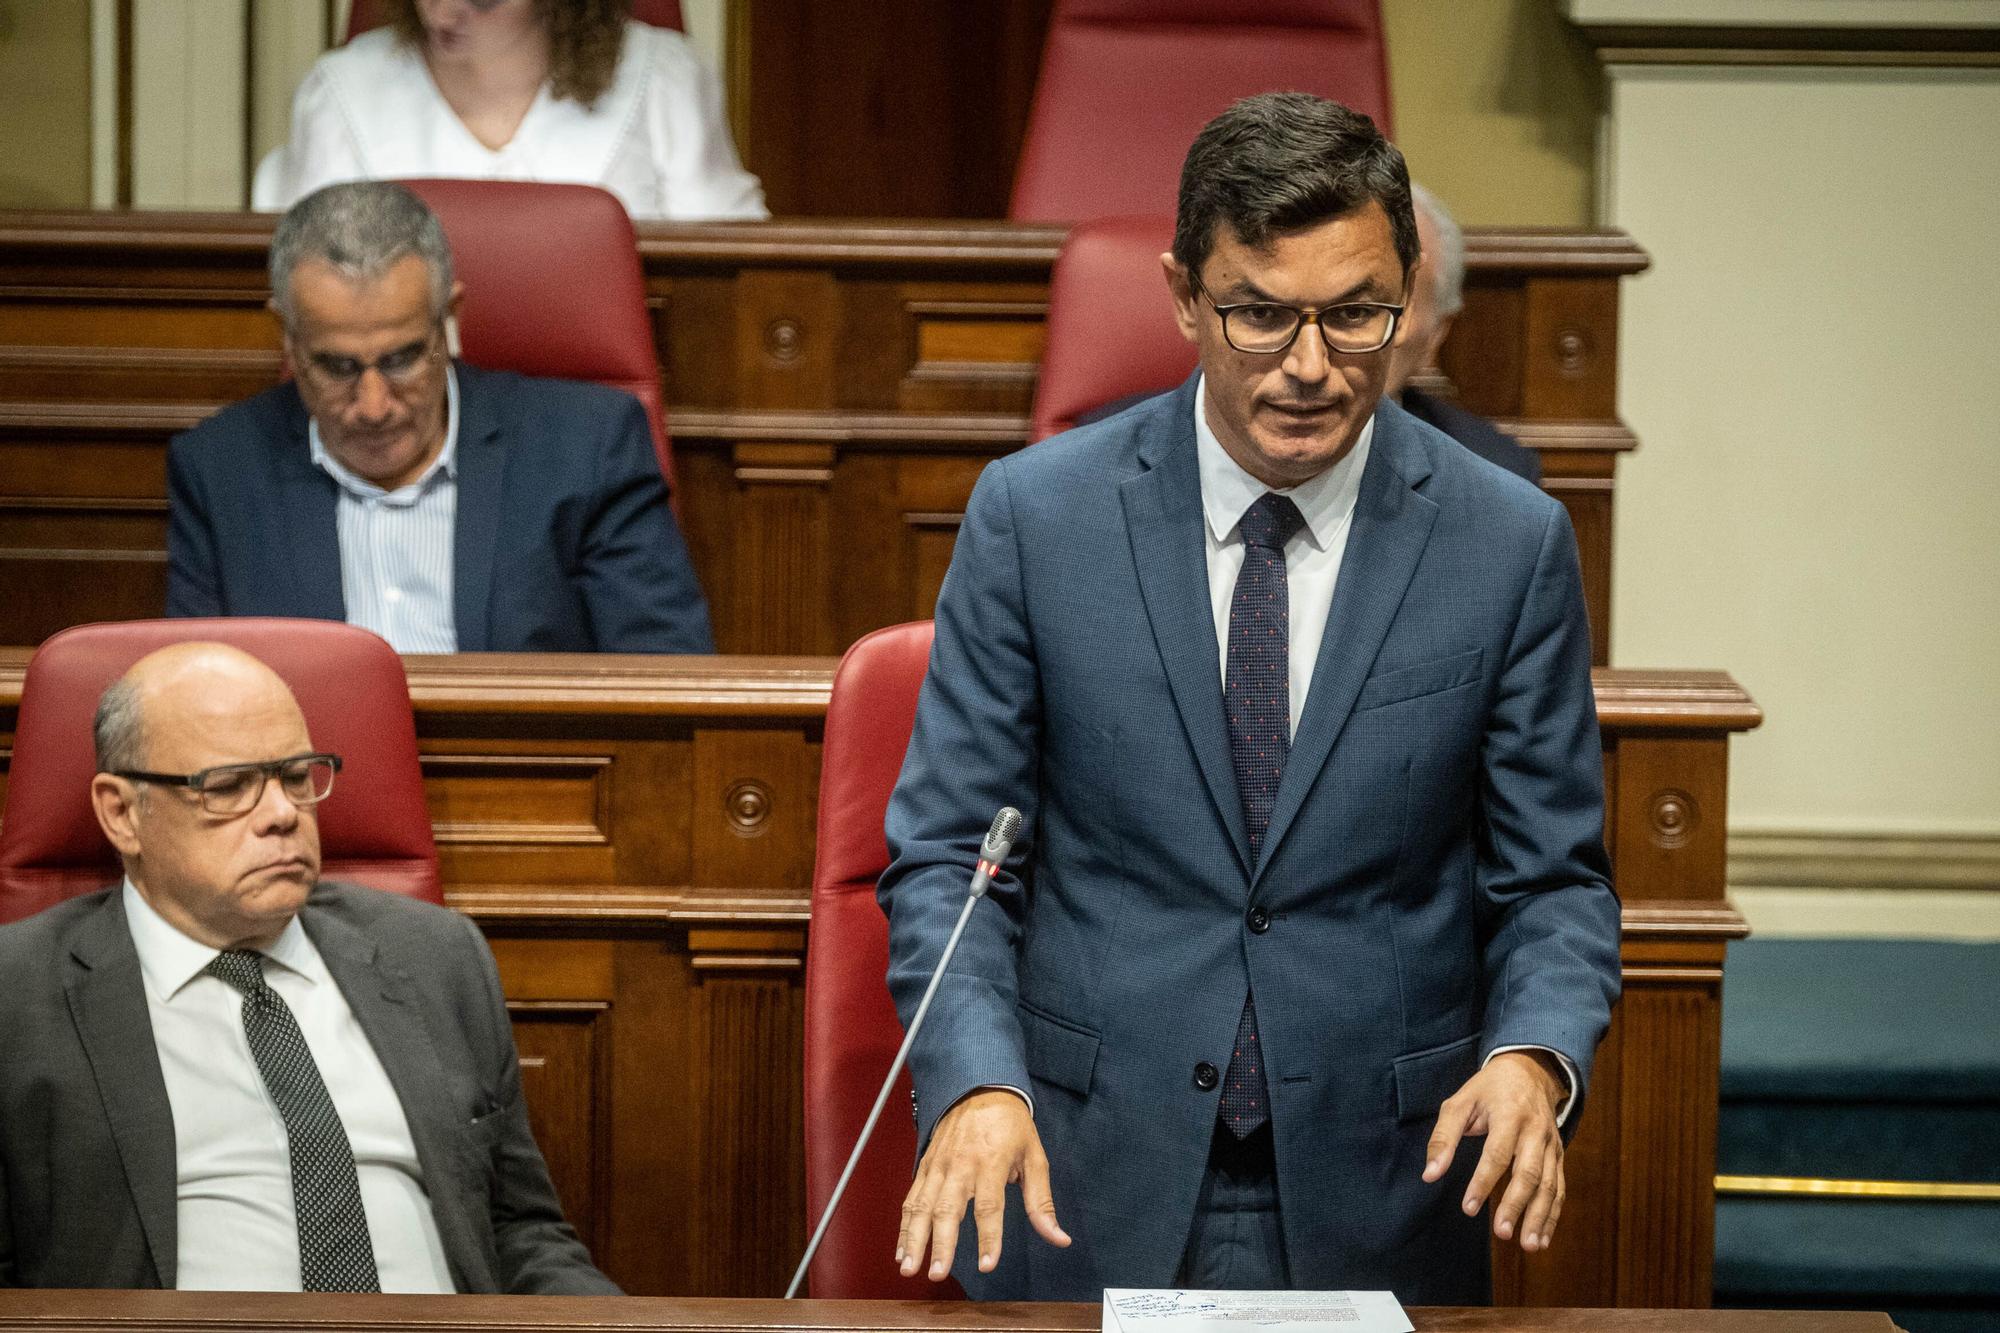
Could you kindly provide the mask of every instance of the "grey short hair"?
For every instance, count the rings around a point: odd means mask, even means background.
[[[93,720],[93,736],[97,769],[100,773],[143,768],[143,719],[139,689],[129,680],[121,677],[106,688],[101,695]]]
[[[1464,277],[1466,264],[1464,235],[1459,226],[1437,197],[1420,184],[1412,181],[1411,194],[1416,208],[1430,218],[1438,233],[1439,251],[1435,272],[1433,297],[1439,318],[1449,318],[1462,311]]]
[[[441,224],[424,203],[406,187],[390,181],[353,181],[326,186],[301,199],[286,212],[274,232],[269,253],[269,273],[273,298],[283,322],[290,328],[295,318],[290,282],[295,268],[302,260],[315,259],[328,263],[352,281],[375,279],[406,256],[415,255],[424,261],[429,272],[433,314],[441,319],[448,307],[455,278],[450,250]]]

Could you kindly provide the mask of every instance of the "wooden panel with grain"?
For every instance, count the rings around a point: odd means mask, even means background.
[[[678,506],[724,651],[835,654],[868,629],[929,613],[958,515],[981,465],[1023,446],[1041,355],[1049,269],[1064,236],[1061,227],[993,222],[781,221],[757,224],[645,224],[639,241],[679,473]],[[266,312],[263,265],[272,219],[255,215],[0,212],[0,643],[32,644],[69,623],[157,614],[164,604],[165,448],[171,435],[277,379],[277,328]],[[1485,230],[1468,234],[1468,299],[1430,385],[1497,419],[1542,453],[1549,489],[1566,503],[1578,530],[1596,661],[1608,645],[1612,497],[1616,459],[1634,443],[1615,415],[1617,283],[1646,265],[1646,255],[1616,231]]]

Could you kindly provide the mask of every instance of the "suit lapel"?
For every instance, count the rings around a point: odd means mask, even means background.
[[[458,1290],[473,1290],[466,1257],[480,1254],[480,1246],[462,1206],[464,1161],[453,1131],[462,1119],[445,1092],[448,1083],[439,1073],[445,1066],[409,977],[381,954],[378,944],[342,920],[309,904],[301,915],[302,922],[376,1054],[403,1108],[441,1239]]]
[[[453,600],[457,642],[460,651],[486,651],[490,643],[489,609],[493,591],[493,568],[500,514],[500,496],[508,448],[491,385],[479,371],[457,364],[459,407],[454,545]]]
[[[175,1287],[177,1254],[177,1148],[173,1116],[155,1044],[138,956],[126,924],[121,893],[114,888],[103,906],[80,925],[72,940],[71,955],[78,965],[70,970],[65,987],[69,1009],[96,1084],[161,1288]]]
[[[279,528],[288,542],[295,543],[296,559],[273,562],[290,566],[295,585],[292,614],[309,618],[345,620],[336,512],[339,486],[312,462],[308,429],[309,417],[294,388],[287,409],[287,437],[274,462],[278,472]]]
[[[1334,595],[1300,723],[1284,769],[1263,848],[1262,866],[1268,865],[1324,765],[1397,614],[1429,538],[1438,507],[1415,489],[1430,473],[1429,461],[1399,410],[1378,408],[1375,430]]]
[[[1142,593],[1155,641],[1175,702],[1199,766],[1246,875],[1250,868],[1249,847],[1230,751],[1207,571],[1199,474],[1193,424],[1192,379],[1158,409],[1167,415],[1167,429],[1146,433],[1139,455],[1147,470],[1121,484],[1120,493]]]

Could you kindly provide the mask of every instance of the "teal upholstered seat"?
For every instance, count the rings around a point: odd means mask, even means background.
[[[1898,940],[1754,940],[1732,947],[1725,976],[1718,1170],[1732,1176],[1978,1183],[2000,1183],[2000,945]],[[1723,1195],[1717,1209],[1715,1301],[1720,1306],[1888,1309],[1910,1333],[2000,1328],[2000,1201]]]

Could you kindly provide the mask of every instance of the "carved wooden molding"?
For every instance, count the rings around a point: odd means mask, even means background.
[[[710,656],[675,657],[634,654],[481,654],[404,656],[414,709],[422,716],[477,713],[554,714],[668,714],[693,718],[745,714],[775,717],[823,716],[838,659],[830,657]],[[1607,729],[1701,734],[1746,731],[1760,725],[1764,715],[1749,694],[1725,671],[1597,668],[1592,671],[1600,725]],[[0,646],[0,722],[9,726],[32,649]]]
[[[1637,436],[1621,422],[1593,421],[1538,421],[1518,419],[1496,419],[1493,424],[1523,444],[1542,452],[1629,452],[1638,446]]]
[[[1728,883],[1734,887],[1788,887],[1917,890],[2000,890],[2000,835],[1951,833],[1930,834],[1800,830],[1796,831],[1737,831],[1729,836]]]
[[[816,219],[809,222],[639,223],[638,249],[649,273],[678,268],[731,270],[748,264],[823,265],[863,269],[873,266],[951,274],[1003,271],[1044,278],[1068,231],[1060,225],[975,221],[880,222]],[[148,211],[0,210],[0,250],[15,260],[90,259],[78,272],[78,290],[115,286],[124,297],[135,293],[124,272],[141,254],[149,268],[166,259],[235,262],[233,271],[208,276],[200,286],[150,289],[157,295],[243,296],[260,304],[268,295],[263,264],[276,217],[268,214]],[[1642,271],[1648,264],[1646,253],[1623,231],[1487,226],[1466,229],[1467,271],[1496,268],[1626,274]],[[37,285],[37,297],[51,289]]]
[[[1980,66],[2000,64],[2000,7],[1985,0],[1942,6],[1917,7],[1904,0],[1840,0],[1801,4],[1794,0],[1733,0],[1722,6],[1707,0],[1568,0],[1567,17],[1607,64]]]

